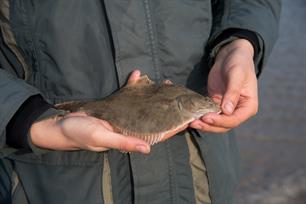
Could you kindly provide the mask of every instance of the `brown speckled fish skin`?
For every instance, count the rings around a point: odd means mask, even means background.
[[[220,112],[220,107],[208,97],[203,96],[179,85],[165,84],[156,84],[150,80],[147,76],[142,76],[140,80],[138,80],[136,84],[131,85],[127,85],[105,99],[95,101],[81,102],[75,102],[65,103],[57,105],[57,108],[67,110],[71,112],[84,111],[89,115],[108,121],[117,131],[124,134],[145,138],[150,136],[157,137],[162,135],[178,127],[183,126],[209,112]],[[152,143],[158,142],[157,140]]]

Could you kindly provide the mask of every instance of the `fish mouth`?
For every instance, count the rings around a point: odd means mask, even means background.
[[[222,113],[222,111],[221,110],[215,111],[211,110],[213,111],[206,111],[203,113],[194,113],[194,117],[195,119],[199,119],[209,113],[214,113],[218,114],[218,115]]]

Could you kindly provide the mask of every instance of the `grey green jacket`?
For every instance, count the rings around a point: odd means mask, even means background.
[[[192,182],[191,168],[188,164],[188,149],[185,137],[177,136],[165,142],[153,146],[151,154],[146,156],[135,153],[123,154],[115,150],[110,150],[107,154],[84,151],[63,152],[59,151],[49,151],[42,153],[33,147],[33,152],[26,152],[21,149],[14,149],[6,145],[6,126],[23,102],[33,95],[40,94],[52,104],[65,101],[96,99],[106,97],[124,84],[130,72],[137,68],[157,82],[168,79],[202,93],[206,91],[206,81],[209,68],[207,64],[209,53],[209,46],[220,33],[229,28],[246,29],[257,33],[261,41],[260,58],[257,65],[259,70],[267,59],[277,36],[277,31],[280,8],[280,2],[276,0],[201,0],[124,0],[51,0],[0,0],[0,7],[0,132],[0,154],[2,158],[0,168],[0,198],[3,202],[22,203],[103,203],[104,197],[102,188],[106,172],[110,173],[112,197],[114,203],[134,204],[169,203],[195,203],[195,192]],[[233,202],[233,193],[238,181],[238,154],[234,136],[230,133],[217,135],[189,130],[208,171],[210,194],[213,204],[225,204]],[[106,162],[110,171],[104,171]]]

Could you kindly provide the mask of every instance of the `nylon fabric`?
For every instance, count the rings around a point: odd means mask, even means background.
[[[8,11],[4,2],[14,3],[9,5],[9,18],[6,22],[12,33],[1,33],[0,105],[0,154],[5,157],[4,161],[11,161],[22,185],[18,185],[18,197],[21,203],[76,203],[86,203],[90,204],[103,203],[103,153],[83,151],[40,151],[26,152],[20,149],[12,149],[7,146],[5,130],[7,124],[24,101],[32,95],[41,94],[52,104],[66,101],[104,98],[114,92],[125,83],[131,71],[137,68],[154,80],[159,81],[167,78],[177,84],[181,84],[200,93],[205,93],[208,73],[210,68],[207,64],[207,49],[216,37],[228,27],[246,29],[256,32],[261,39],[261,61],[258,65],[260,69],[269,55],[276,37],[280,6],[279,1],[251,1],[233,0],[229,1],[191,0],[148,1],[116,0],[85,0],[34,0],[30,1],[18,0],[10,1],[4,0],[0,6],[5,16]],[[113,199],[115,204],[196,203],[192,171],[189,161],[188,145],[184,136],[178,135],[165,142],[154,145],[149,155],[131,154],[123,154],[116,150],[109,150],[108,155]],[[232,132],[225,134],[200,133],[191,130],[198,152],[206,165],[210,193],[212,204],[232,204],[234,191],[239,179],[239,161],[237,146]],[[3,42],[4,36],[13,36],[20,52],[28,67],[28,80],[17,79],[16,75],[22,75],[20,63]]]
[[[16,41],[11,27],[9,23],[10,13],[10,4],[8,0],[2,0],[0,3],[0,17],[1,15],[0,24],[1,30],[3,39],[7,46],[9,47],[11,51],[16,57],[19,62],[23,68],[23,73],[21,77],[27,80],[29,76],[29,70],[28,65],[27,65],[23,56],[20,52]]]

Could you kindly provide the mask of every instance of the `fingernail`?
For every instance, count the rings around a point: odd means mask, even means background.
[[[136,148],[136,150],[142,153],[146,154],[150,152],[150,148],[148,146],[142,145],[137,145]]]
[[[134,71],[136,76],[139,76],[140,75],[140,71],[138,70],[136,70]]]
[[[229,102],[227,103],[226,103],[224,107],[225,109],[228,113],[232,113],[234,109],[234,105],[230,102]]]

